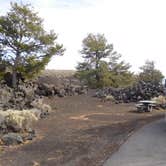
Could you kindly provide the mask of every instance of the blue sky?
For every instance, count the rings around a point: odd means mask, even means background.
[[[58,41],[64,44],[66,51],[64,57],[54,57],[47,67],[47,68],[64,69],[74,69],[77,63],[81,58],[79,51],[81,48],[81,43],[88,33],[104,33],[109,42],[113,43],[115,50],[122,54],[123,59],[132,65],[131,71],[139,72],[139,66],[143,65],[146,59],[155,60],[157,68],[161,70],[166,76],[166,9],[165,11],[166,4],[166,0],[26,0],[22,0],[22,2],[28,2],[32,3],[35,9],[44,20],[44,25],[47,30],[53,29],[58,35]],[[0,0],[0,14],[6,12],[9,7],[9,0]],[[16,1],[20,3],[20,0]]]

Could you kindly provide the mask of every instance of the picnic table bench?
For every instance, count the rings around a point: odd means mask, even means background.
[[[138,104],[136,104],[137,111],[140,112],[151,112],[156,105],[156,102],[155,101],[147,100],[141,100],[143,101],[139,101]]]

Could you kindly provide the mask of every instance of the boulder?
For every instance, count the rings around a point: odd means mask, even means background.
[[[31,104],[35,109],[32,109],[33,112],[34,110],[35,115],[38,114],[37,117],[40,116],[40,118],[44,118],[48,115],[50,114],[51,110],[52,110],[50,106],[44,103],[42,98],[34,100]]]
[[[0,103],[3,104],[8,103],[12,96],[12,94],[7,88],[3,87],[4,88],[0,88]]]
[[[10,72],[6,72],[8,73],[5,73],[4,78],[5,83],[10,87],[12,87],[12,74]]]
[[[4,135],[3,135],[1,139],[4,144],[9,146],[10,145],[15,145],[23,143],[23,139],[21,135],[17,133],[9,133]]]
[[[54,94],[54,86],[50,84],[42,83],[38,83],[38,86],[36,90],[34,91],[40,96],[53,96]]]
[[[59,89],[58,91],[57,89],[57,96],[60,97],[65,97],[66,93],[67,92],[63,89]]]

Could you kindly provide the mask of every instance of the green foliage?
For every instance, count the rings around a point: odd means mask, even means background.
[[[130,64],[120,60],[122,56],[123,55],[116,53],[118,52],[114,52],[110,55],[109,60],[109,66],[111,74],[112,83],[111,86],[116,87],[123,87],[131,85],[133,83],[134,79],[133,73],[129,71],[130,67],[131,67]]]
[[[140,66],[141,71],[138,76],[138,80],[141,80],[145,82],[161,83],[163,78],[164,78],[164,77],[160,70],[158,70],[155,68],[155,64],[154,61],[146,61],[144,65],[141,67]]]
[[[113,50],[113,46],[112,44],[108,44],[106,39],[103,34],[99,34],[95,35],[93,34],[89,34],[83,41],[83,50],[82,48],[81,52],[84,56],[83,57],[91,61],[91,63],[94,63],[95,65],[99,65],[99,61],[103,58],[104,58],[108,57]]]
[[[94,87],[95,84],[96,86],[97,81],[96,83],[95,75],[96,71],[93,69],[87,70],[89,69],[82,69],[82,65],[83,64],[79,64],[79,65],[77,68],[78,70],[75,75],[76,77],[76,78],[80,79],[80,81],[88,85],[92,88]],[[78,68],[80,67],[81,65],[81,68]]]
[[[107,62],[103,61],[101,61],[99,67],[96,71],[98,74],[100,79],[99,80],[97,83],[97,87],[106,87],[112,85],[110,84],[114,84],[113,83],[111,79],[111,75],[112,77],[110,70],[109,71],[109,66]]]
[[[83,41],[83,48],[81,51],[82,55],[83,53],[84,62],[78,64],[76,76],[81,80],[83,81],[91,87],[95,88],[98,87],[105,87],[110,86],[117,87],[129,85],[132,81],[133,74],[129,72],[130,65],[125,63],[124,61],[120,61],[121,55],[116,52],[113,51],[113,46],[112,44],[108,44],[106,39],[103,34],[99,34],[95,35],[93,34],[89,34]]]
[[[89,34],[83,41],[83,48],[81,51],[85,60],[83,63],[79,63],[78,67],[77,68],[78,72],[76,74],[78,78],[79,78],[89,85],[89,86],[94,87],[103,86],[102,83],[105,76],[104,74],[103,76],[103,70],[106,70],[107,67],[102,63],[101,62],[103,58],[107,58],[109,56],[113,49],[113,46],[107,43],[107,41],[104,36],[103,34],[99,34],[95,35],[93,34]]]
[[[56,43],[57,35],[52,31],[46,32],[43,27],[43,21],[33,9],[30,5],[22,5],[24,4],[19,5],[16,3],[11,3],[11,8],[9,12],[4,16],[0,16],[0,56],[2,60],[6,62],[13,73],[20,72],[26,77],[32,77],[36,75],[39,71],[43,70],[45,66],[50,60],[53,55],[62,55],[64,51],[63,46]]]

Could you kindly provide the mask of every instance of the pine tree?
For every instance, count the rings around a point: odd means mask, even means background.
[[[162,81],[164,77],[160,70],[156,69],[155,67],[155,63],[154,61],[150,61],[148,59],[142,67],[140,67],[141,71],[138,76],[138,79],[145,82],[157,83],[157,84],[162,82]]]
[[[26,77],[32,77],[44,68],[48,63],[53,55],[62,55],[64,51],[63,46],[58,44],[56,41],[57,40],[57,36],[52,29],[49,33],[45,31],[43,25],[43,21],[34,10],[31,5],[27,4],[23,4],[11,3],[11,8],[9,12],[4,16],[0,16],[0,60],[6,63],[10,69],[12,74],[12,84],[15,89],[17,82],[17,71]]]
[[[91,87],[105,87],[110,86],[117,87],[127,85],[131,83],[132,79],[132,74],[133,73],[129,72],[130,65],[120,60],[121,56],[121,55],[114,51],[113,50],[113,45],[108,43],[104,35],[102,34],[96,34],[98,35],[93,34],[89,34],[83,41],[83,47],[81,51],[81,55],[82,53],[84,61],[83,62],[78,64],[76,76],[82,80]]]

